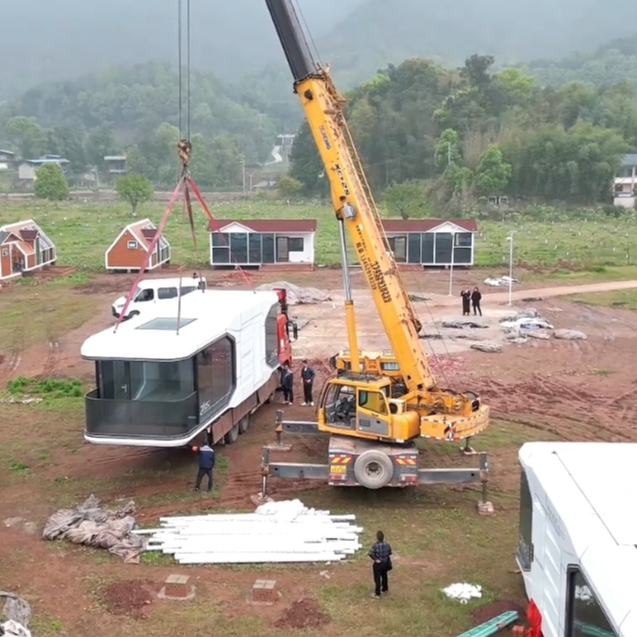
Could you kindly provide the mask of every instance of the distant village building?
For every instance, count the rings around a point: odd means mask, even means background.
[[[632,153],[624,156],[618,173],[614,180],[613,191],[614,196],[613,201],[614,205],[629,208],[635,207],[636,199],[635,194],[637,179],[637,153]]]
[[[106,172],[110,177],[115,178],[125,175],[127,171],[126,166],[127,157],[125,155],[104,156],[104,163],[106,167]]]
[[[33,182],[35,179],[37,170],[44,164],[58,164],[64,173],[66,173],[70,164],[69,160],[58,155],[48,154],[40,158],[36,159],[23,160],[18,167],[18,177],[21,182]]]
[[[9,170],[14,166],[16,158],[14,152],[7,150],[0,149],[0,170]]]

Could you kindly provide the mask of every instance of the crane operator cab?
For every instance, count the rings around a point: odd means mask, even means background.
[[[375,439],[386,439],[407,440],[412,437],[414,428],[418,429],[419,419],[417,412],[405,412],[404,402],[398,398],[391,398],[391,381],[387,378],[353,376],[343,374],[328,382],[321,396],[318,410],[319,430],[351,435],[355,433],[360,437]]]

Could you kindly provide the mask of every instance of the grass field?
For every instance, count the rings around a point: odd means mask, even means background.
[[[541,222],[528,220],[512,223],[481,221],[476,239],[476,265],[500,268],[507,265],[509,257],[507,235],[512,230],[517,231],[514,238],[515,260],[533,266],[594,270],[606,266],[620,267],[637,264],[637,253],[634,247],[637,237],[637,225],[628,220],[610,219],[597,212],[599,218],[595,219],[591,218],[585,221]],[[26,218],[33,218],[44,228],[58,246],[59,263],[95,270],[103,268],[104,252],[124,225],[132,220],[127,205],[86,201],[57,204],[35,201],[16,202],[2,201],[0,205],[0,225]],[[316,258],[318,263],[331,264],[340,262],[336,227],[331,207],[317,204],[289,205],[280,202],[243,201],[211,204],[211,212],[215,218],[316,218],[318,223]],[[173,262],[190,266],[209,263],[209,240],[205,213],[197,205],[195,212],[198,242],[196,255],[193,245],[187,217],[179,204],[169,217],[165,231],[173,249]],[[163,204],[149,202],[138,211],[139,218],[147,216],[157,223],[163,210]]]
[[[138,568],[124,565],[104,551],[83,549],[64,543],[42,543],[37,536],[23,541],[40,543],[36,558],[56,569],[63,562],[72,566],[76,575],[77,602],[97,625],[92,633],[97,636],[122,632],[133,637],[156,637],[192,627],[192,635],[223,634],[232,637],[243,637],[250,632],[266,637],[295,635],[297,631],[274,628],[272,614],[248,607],[243,599],[253,580],[260,577],[276,578],[285,596],[274,611],[278,614],[299,595],[311,595],[332,618],[327,630],[353,637],[369,626],[370,634],[451,637],[472,626],[471,614],[478,606],[499,598],[523,602],[521,579],[513,574],[518,515],[515,488],[492,493],[498,516],[482,518],[475,513],[479,490],[422,489],[397,493],[339,492],[325,488],[298,494],[307,506],[357,514],[358,522],[364,527],[363,546],[371,545],[376,528],[384,528],[397,553],[391,583],[393,595],[379,603],[370,599],[370,567],[364,550],[344,564],[248,567],[175,568],[167,558],[149,553]],[[100,475],[104,465],[81,463],[82,399],[67,397],[29,406],[0,406],[0,417],[5,424],[27,419],[32,424],[31,437],[38,440],[37,448],[26,439],[3,439],[0,448],[0,486],[10,494],[29,492],[28,500],[20,505],[20,514],[36,520],[45,510],[75,504],[92,492],[117,506],[117,500],[133,497],[142,510],[169,504],[175,505],[175,513],[191,514],[215,510],[216,489],[210,506],[183,486],[192,476],[192,459],[184,456],[170,459],[163,451],[134,464],[123,457],[122,470],[116,478]],[[199,593],[194,601],[152,608],[148,618],[142,622],[105,613],[101,596],[107,584],[119,579],[164,577],[175,571],[189,573],[197,582]],[[34,606],[33,634],[39,637],[71,637],[80,625],[64,609],[56,608],[48,594],[31,583],[21,585],[21,592]],[[480,447],[489,448],[493,458],[510,458],[530,433],[522,427],[496,421],[480,440]],[[464,605],[446,598],[440,589],[460,580],[484,585],[483,598]],[[32,561],[25,552],[12,552],[0,567],[5,589],[16,581],[11,571]],[[226,471],[232,470],[232,456],[220,449],[219,485],[223,488]],[[434,448],[434,455],[457,454],[457,450]],[[305,635],[325,634],[324,629],[308,630]],[[3,508],[19,505],[9,496]],[[329,580],[318,572],[330,572]]]

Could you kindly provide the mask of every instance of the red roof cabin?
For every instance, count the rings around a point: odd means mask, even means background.
[[[241,220],[216,220],[209,224],[210,240],[210,264],[216,268],[240,266],[245,267],[288,269],[313,269],[315,261],[315,238],[317,223],[314,219],[245,219]]]
[[[128,272],[139,271],[150,249],[152,241],[157,231],[156,227],[148,218],[125,226],[105,253],[105,269],[110,272],[124,271]],[[170,262],[171,250],[169,243],[162,234],[156,244],[147,266],[146,271],[152,270]]]
[[[55,263],[57,256],[55,247],[52,241],[33,220],[27,220],[0,226],[0,281],[13,279],[21,276],[26,272],[33,272]]]
[[[436,219],[383,219],[382,223],[391,249],[397,262],[421,267],[470,267],[474,265],[475,234],[478,230],[476,221],[468,219],[450,219],[446,220]]]

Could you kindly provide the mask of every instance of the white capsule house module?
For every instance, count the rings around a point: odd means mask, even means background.
[[[223,440],[231,444],[248,428],[250,415],[262,404],[270,401],[280,382],[279,367],[292,358],[290,343],[297,334],[296,325],[286,317],[285,291],[248,291],[206,290],[182,297],[178,323],[178,301],[162,304],[154,310],[121,323],[116,330],[111,327],[88,338],[81,347],[82,358],[95,361],[96,388],[85,395],[86,417],[85,440],[96,444],[178,447],[200,439],[207,431],[212,444]]]
[[[519,453],[521,468],[521,496],[519,542],[517,557],[529,601],[529,612],[536,617],[536,633],[545,637],[637,637],[637,443],[550,443],[536,442],[523,445]]]

